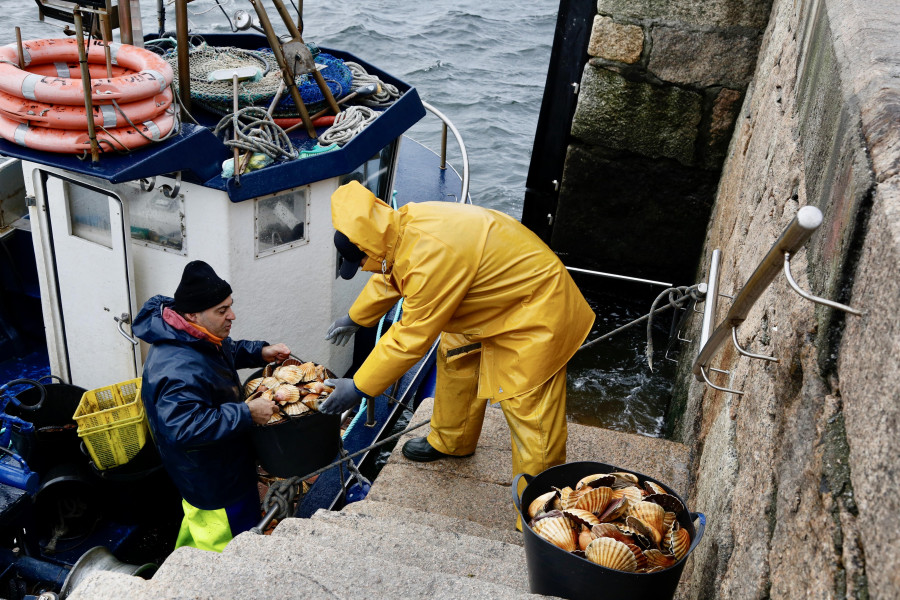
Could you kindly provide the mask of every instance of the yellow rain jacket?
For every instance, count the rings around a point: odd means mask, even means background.
[[[404,299],[402,318],[385,333],[353,378],[358,389],[374,398],[413,366],[442,332],[454,334],[443,338],[448,360],[481,351],[478,396],[495,402],[522,394],[544,383],[565,365],[589,333],[596,317],[559,259],[536,235],[507,214],[475,206],[443,202],[410,203],[395,211],[356,181],[339,187],[332,197],[332,224],[368,255],[361,269],[378,273],[372,276],[348,313],[360,325],[373,326],[401,295]]]

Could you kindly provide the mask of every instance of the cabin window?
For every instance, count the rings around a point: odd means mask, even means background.
[[[145,192],[141,191],[129,197],[130,234],[134,243],[148,247],[185,255],[184,197],[180,193],[173,198],[168,197],[157,190]]]
[[[353,181],[358,181],[379,198],[390,204],[392,177],[392,167],[394,163],[394,157],[397,144],[397,139],[383,148],[371,158],[352,172],[342,176],[340,181],[341,185]]]
[[[269,196],[255,199],[255,224],[256,258],[289,249],[308,243],[307,222],[309,188],[305,186],[288,190]]]
[[[109,200],[107,195],[88,188],[64,181],[65,189],[65,195],[68,205],[68,215],[71,235],[78,237],[91,242],[112,248],[112,235],[109,209]]]

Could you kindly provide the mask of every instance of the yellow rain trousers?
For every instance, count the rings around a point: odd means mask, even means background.
[[[201,509],[192,505],[186,500],[182,499],[184,515],[176,541],[175,548],[187,546],[221,553],[234,536],[252,528],[262,519],[258,491],[254,488],[236,502],[226,507],[218,509]]]
[[[507,214],[475,206],[444,202],[410,203],[395,211],[356,181],[340,187],[332,196],[332,224],[368,255],[362,270],[375,272],[348,312],[357,324],[372,327],[401,296],[404,300],[402,318],[391,326],[353,377],[357,387],[370,397],[378,396],[425,354],[436,339],[441,336],[435,404],[428,441],[441,452],[458,455],[474,452],[487,402],[501,402],[513,440],[513,470],[533,474],[565,461],[565,365],[591,331],[595,316],[558,257],[533,233]]]

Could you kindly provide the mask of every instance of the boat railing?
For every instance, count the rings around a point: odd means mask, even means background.
[[[442,170],[446,168],[446,156],[448,133],[448,129],[452,132],[456,140],[460,150],[463,169],[462,177],[461,194],[458,201],[462,203],[470,202],[468,195],[469,181],[469,165],[467,153],[465,145],[459,132],[448,117],[431,105],[426,102],[422,101],[423,106],[442,121],[441,161],[440,166]]]
[[[803,246],[822,223],[823,217],[819,208],[807,206],[801,208],[737,294],[732,297],[718,292],[719,265],[722,253],[718,248],[712,252],[707,285],[707,292],[699,343],[700,351],[693,364],[693,372],[698,381],[703,381],[711,388],[737,395],[744,395],[741,391],[715,385],[710,380],[708,371],[727,374],[731,371],[713,368],[710,364],[712,359],[726,339],[730,337],[739,353],[750,358],[777,362],[778,358],[751,353],[740,346],[737,336],[737,330],[755,304],[782,269],[791,288],[805,299],[859,316],[863,313],[846,305],[812,295],[798,287],[790,272],[790,259]],[[723,320],[713,329],[719,295],[733,299],[732,304]]]

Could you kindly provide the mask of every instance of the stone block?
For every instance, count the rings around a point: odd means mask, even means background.
[[[745,27],[761,29],[767,24],[772,0],[598,0],[598,13],[616,18],[643,19],[712,27]]]
[[[577,257],[577,264],[590,265],[599,270],[683,284],[693,283],[699,254],[716,188],[718,173],[685,167],[671,161],[651,161],[638,157],[612,157],[595,147],[571,145],[567,158],[551,244],[555,251]]]
[[[759,35],[740,35],[734,32],[688,30],[669,26],[656,26],[651,29],[652,50],[649,55],[648,70],[663,81],[700,88],[718,85],[744,90],[754,73],[759,45]]]
[[[743,94],[737,90],[726,88],[721,88],[714,99],[707,132],[707,139],[703,162],[704,166],[708,168],[720,168],[725,159],[736,120],[741,108],[741,103],[743,99]]]
[[[640,59],[644,44],[644,36],[642,27],[633,25],[615,23],[611,18],[597,15],[594,20],[588,47],[588,54],[594,57],[631,64],[635,63]]]
[[[637,153],[652,158],[672,158],[685,165],[693,164],[696,139],[701,118],[702,98],[700,94],[673,86],[660,86],[638,81],[632,81],[617,73],[589,63],[585,68],[571,132],[574,137],[588,144]]]

